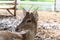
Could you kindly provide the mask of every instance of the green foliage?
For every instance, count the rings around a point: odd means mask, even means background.
[[[20,0],[23,1],[35,1],[46,2],[53,2],[55,0]],[[8,0],[0,0],[1,1],[8,1]],[[13,1],[14,0],[10,0],[9,1]]]
[[[8,0],[0,0],[1,1],[8,1]],[[10,0],[9,1],[13,1],[14,0]]]
[[[53,2],[55,0],[20,0],[23,1],[35,1],[46,2]]]

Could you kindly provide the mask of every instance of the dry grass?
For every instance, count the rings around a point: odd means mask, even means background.
[[[39,19],[38,22],[44,23],[42,22],[47,23],[60,23],[60,13],[54,12],[42,11],[38,11],[39,18],[38,16]],[[17,14],[16,12],[17,16],[15,17],[19,18],[22,18],[23,20],[24,16],[22,10],[17,10]],[[0,9],[0,15],[10,15],[7,10],[4,10]],[[13,13],[12,9],[11,12]]]
[[[38,19],[39,17],[39,21],[37,22],[41,22],[42,24],[42,22],[47,23],[60,23],[60,13],[54,12],[50,12],[44,11],[46,12],[43,11],[39,12],[41,11],[38,12],[39,16]]]
[[[52,12],[42,11],[38,11],[39,18],[38,16],[39,19],[38,22],[43,23],[60,23],[60,13]],[[49,30],[45,29],[47,30],[43,29],[38,29],[38,32],[40,32],[44,35],[47,35],[51,37],[56,37],[60,36],[60,30]],[[23,10],[17,10],[17,16],[15,17],[20,18],[24,19],[22,18],[24,18],[22,11]],[[0,15],[11,15],[5,10],[0,10]],[[13,11],[12,10],[12,12],[13,12]]]
[[[17,18],[22,18],[23,20],[24,17],[22,11],[23,10],[17,10],[16,15]],[[4,9],[5,10],[1,9],[0,10],[0,15],[5,15],[3,16],[11,15],[8,11]],[[13,13],[15,11],[11,10],[9,10]]]
[[[60,11],[59,13],[57,12],[53,12],[43,11],[39,12],[41,11],[38,12],[39,17],[37,18],[39,18],[38,22],[43,23],[60,23]],[[38,32],[40,32],[40,36],[46,35],[44,36],[46,36],[58,38],[60,37],[60,30],[51,29],[53,30],[45,29],[38,29]]]
[[[38,29],[38,32],[40,32],[40,37],[41,35],[41,34],[46,36],[46,35],[50,37],[55,37],[55,38],[59,36],[60,38],[60,30],[56,30],[52,29],[53,30],[45,29]]]

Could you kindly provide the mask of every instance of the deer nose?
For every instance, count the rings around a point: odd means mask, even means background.
[[[15,31],[18,31],[19,29],[17,27]]]

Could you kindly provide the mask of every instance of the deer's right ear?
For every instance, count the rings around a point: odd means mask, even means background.
[[[26,15],[26,11],[23,7],[23,15],[25,16]]]

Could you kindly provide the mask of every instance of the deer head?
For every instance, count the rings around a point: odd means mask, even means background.
[[[38,17],[37,19],[38,15],[36,10],[32,12],[27,11],[24,9],[23,8],[23,13],[25,17],[24,17],[22,22],[20,22],[22,23],[18,25],[16,29],[16,31],[21,32],[19,31],[26,30],[35,30],[36,26],[37,28],[37,23]]]
[[[25,30],[29,30],[30,32],[30,36],[29,40],[34,40],[34,38],[37,32],[37,25],[38,15],[36,10],[32,12],[27,11],[24,9],[23,8],[23,13],[25,17],[23,19],[21,23],[21,24],[18,25],[16,29],[17,33],[18,32]]]

